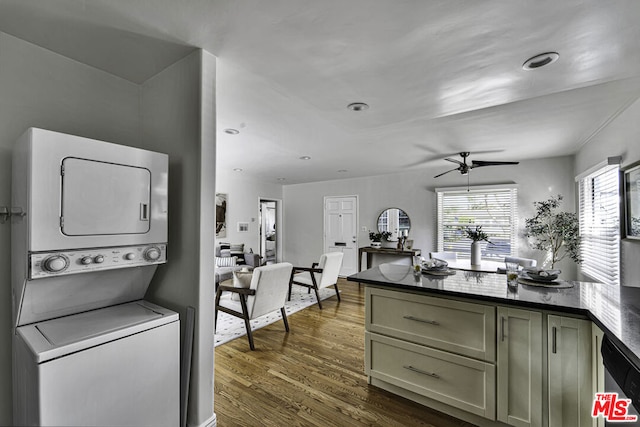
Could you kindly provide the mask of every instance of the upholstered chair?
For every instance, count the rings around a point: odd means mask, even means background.
[[[342,266],[343,256],[343,252],[331,252],[322,254],[318,263],[313,263],[311,268],[305,267],[294,267],[289,287],[288,299],[290,299],[292,287],[293,284],[306,287],[310,290],[313,289],[316,295],[317,300],[320,310],[322,306],[318,290],[325,287],[334,286],[338,301],[340,301],[340,296],[337,284],[338,277]]]
[[[279,309],[287,332],[290,330],[284,306],[286,301],[288,288],[293,266],[289,263],[279,263],[255,268],[250,281],[245,283],[249,286],[244,288],[242,282],[233,284],[236,286],[219,285],[216,293],[215,308],[216,324],[218,311],[222,311],[229,314],[243,319],[244,321],[251,350],[255,350],[250,322],[251,320]],[[231,292],[239,295],[239,301],[235,301],[231,298],[221,298],[224,292]]]

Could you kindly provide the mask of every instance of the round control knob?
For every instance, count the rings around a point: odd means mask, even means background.
[[[104,262],[104,256],[100,255],[97,255],[93,260],[95,263],[99,264]]]
[[[130,260],[136,259],[135,258],[135,254],[133,253],[128,253],[125,255],[125,259]]]
[[[86,257],[82,257],[80,261],[82,263],[80,264],[86,265],[90,264],[94,261],[93,260],[90,256],[84,256]]]
[[[159,248],[155,247],[151,247],[147,249],[146,249],[144,253],[144,256],[146,260],[150,261],[154,261],[159,259],[161,255],[161,252]]]
[[[60,272],[64,270],[68,267],[68,259],[61,255],[53,255],[48,257],[44,260],[42,264],[42,268],[46,271],[51,272]]]

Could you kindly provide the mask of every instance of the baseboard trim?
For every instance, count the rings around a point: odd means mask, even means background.
[[[197,424],[193,424],[187,423],[189,427],[216,427],[217,423],[217,418],[215,412],[212,417],[202,423],[195,425]]]

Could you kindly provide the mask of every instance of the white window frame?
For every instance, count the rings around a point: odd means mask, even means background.
[[[602,162],[577,177],[579,197],[579,216],[581,243],[581,257],[583,261],[580,267],[581,273],[593,280],[611,285],[619,284],[620,278],[620,175],[619,165]]]
[[[437,251],[456,251],[459,258],[470,258],[470,240],[462,238],[455,241],[463,242],[457,245],[445,244],[445,226],[458,227],[482,225],[484,231],[490,235],[489,239],[491,240],[491,229],[496,226],[506,230],[509,243],[509,251],[491,253],[492,246],[487,244],[483,252],[483,259],[501,260],[506,256],[517,256],[518,252],[517,246],[518,242],[517,230],[518,222],[517,184],[501,184],[480,186],[436,188],[437,198]],[[508,202],[507,211],[500,211],[500,215],[508,217],[507,223],[482,221],[471,223],[462,221],[458,223],[445,219],[445,205],[449,196],[458,197],[468,194],[475,196],[496,194],[501,192]]]

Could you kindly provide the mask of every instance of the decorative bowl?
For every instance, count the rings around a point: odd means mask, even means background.
[[[531,279],[541,281],[552,281],[558,278],[558,277],[562,270],[547,270],[536,268],[526,268],[525,270],[527,274]]]
[[[435,271],[439,271],[446,270],[448,267],[448,263],[445,261],[440,259],[434,258],[433,259],[429,259],[424,261],[423,264],[423,268],[426,270]]]

